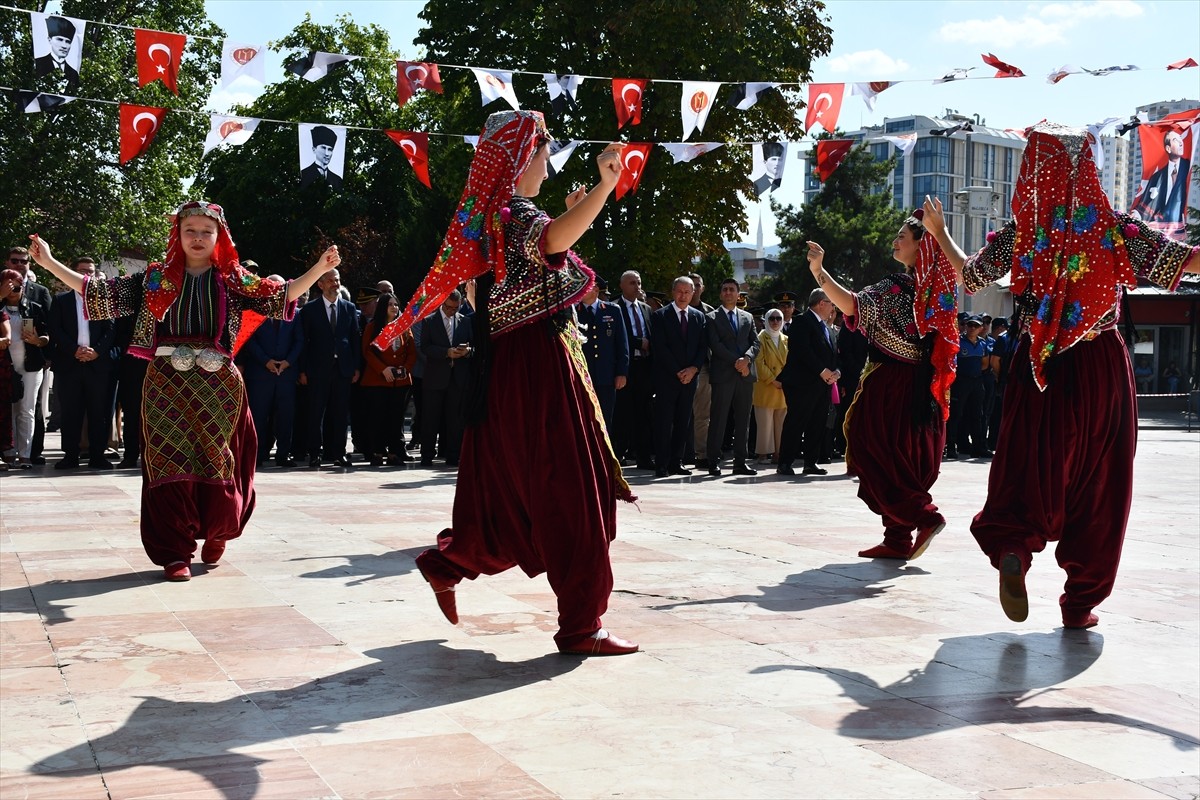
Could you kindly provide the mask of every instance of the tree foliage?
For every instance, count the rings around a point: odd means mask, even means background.
[[[28,234],[38,232],[65,258],[83,254],[114,260],[122,250],[135,250],[159,258],[165,245],[168,212],[182,202],[185,184],[195,173],[208,124],[207,115],[168,112],[149,152],[124,166],[118,164],[119,136],[118,105],[76,101],[51,113],[29,114],[9,101],[0,112],[0,158],[6,167],[0,172],[0,245],[26,243]],[[187,110],[201,109],[215,82],[220,62],[219,40],[189,38],[178,80],[178,98],[158,82],[138,89],[133,30],[88,23],[85,32],[80,87],[66,94]],[[62,14],[72,17],[220,39],[224,33],[208,20],[202,0],[174,0],[168,4],[144,0],[63,0]],[[34,76],[29,14],[0,10],[0,84],[15,88],[60,93],[66,91]],[[24,7],[40,11],[45,4],[25,2]]]
[[[843,285],[854,288],[870,285],[896,269],[892,256],[892,240],[908,213],[894,208],[890,189],[879,191],[894,166],[894,159],[877,163],[864,147],[855,147],[814,198],[800,208],[772,206],[779,221],[777,228],[781,241],[780,271],[776,280],[763,283],[755,300],[764,301],[775,291],[786,289],[804,294],[816,286],[807,265],[807,241],[817,241],[826,250],[825,268]]]
[[[471,6],[468,18],[459,0],[428,0],[420,17],[428,23],[418,39],[431,61],[537,72],[671,80],[808,82],[812,60],[829,52],[832,40],[823,4],[814,0],[593,0],[582,13],[567,12],[559,5],[529,0]],[[694,161],[675,165],[662,148],[652,151],[637,192],[609,204],[577,248],[593,267],[613,282],[625,269],[639,269],[647,289],[667,289],[673,277],[691,270],[693,258],[723,254],[723,240],[736,238],[746,223],[741,197],[751,199],[749,147],[723,147]],[[585,80],[578,92],[578,109],[548,122],[555,138],[606,142],[619,137],[629,141],[681,141],[680,84],[652,83],[645,94],[641,124],[617,130],[609,80]],[[692,133],[691,141],[747,142],[774,139],[799,139],[804,132],[797,117],[804,105],[795,93],[767,93],[747,112],[727,106],[729,87],[724,87],[702,132]],[[503,107],[498,103],[480,109],[475,78],[462,69],[442,72],[446,93],[430,123],[450,132],[478,131],[488,114]],[[574,186],[595,184],[597,145],[581,145],[562,173],[544,185],[539,204],[554,216],[563,209],[563,198]],[[516,75],[513,83],[524,108],[548,109],[548,95],[540,75]],[[466,172],[438,176],[451,186],[462,187]]]

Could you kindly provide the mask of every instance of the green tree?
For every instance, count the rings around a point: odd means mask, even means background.
[[[719,80],[809,82],[812,60],[830,51],[832,37],[823,3],[812,0],[594,0],[584,11],[532,0],[471,6],[469,20],[464,20],[465,7],[457,0],[427,0],[421,16],[428,24],[417,39],[431,61],[530,71],[670,80]],[[740,198],[752,199],[749,146],[723,147],[694,161],[675,165],[663,149],[652,150],[637,192],[610,203],[577,247],[586,260],[612,283],[627,268],[639,269],[647,289],[662,290],[697,257],[716,252],[745,227],[745,212]],[[619,137],[631,141],[680,141],[680,84],[652,83],[646,91],[641,124],[617,130],[609,80],[585,80],[578,92],[578,110],[548,121],[555,138],[606,142]],[[804,106],[795,92],[769,93],[745,113],[726,105],[728,86],[717,99],[702,134],[694,132],[690,140],[735,142],[801,138],[803,131],[798,116]],[[465,70],[445,69],[442,74],[446,95],[435,99],[439,113],[429,121],[446,132],[476,131],[501,102],[480,109],[475,78]],[[597,145],[582,145],[562,173],[543,187],[540,205],[554,216],[563,209],[562,199],[575,185],[595,183]],[[549,101],[541,76],[518,74],[513,83],[524,108],[546,109]],[[449,186],[462,187],[466,171],[440,176]]]
[[[184,199],[184,185],[196,171],[208,117],[192,113],[168,113],[149,151],[128,164],[119,166],[119,120],[117,104],[78,101],[62,106],[54,113],[28,114],[10,102],[0,112],[0,158],[6,166],[0,173],[0,245],[24,243],[33,231],[43,236],[64,259],[83,254],[114,260],[122,250],[140,251],[150,257],[161,257],[167,230],[167,214]],[[220,61],[220,41],[192,38],[188,40],[178,79],[179,97],[172,94],[159,82],[138,89],[133,30],[92,23],[86,26],[80,86],[68,95],[187,110],[202,109],[216,79]],[[219,39],[224,33],[206,17],[203,0],[174,0],[170,4],[145,0],[63,0],[62,15]],[[62,94],[64,90],[33,76],[30,16],[26,13],[0,10],[0,85]],[[46,4],[23,2],[24,7],[41,12]]]
[[[855,147],[812,200],[800,207],[772,205],[778,220],[777,231],[781,240],[780,271],[775,281],[763,284],[756,300],[763,301],[772,293],[784,288],[804,294],[816,286],[807,265],[807,241],[818,241],[826,251],[825,268],[843,285],[855,288],[868,285],[895,270],[891,242],[907,214],[894,208],[890,189],[885,188],[888,175],[895,165],[894,159],[876,162],[865,147]]]

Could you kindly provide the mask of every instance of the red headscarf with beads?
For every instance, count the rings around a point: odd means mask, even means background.
[[[956,358],[959,348],[958,327],[956,313],[956,277],[955,272],[934,236],[926,231],[918,241],[918,256],[913,268],[915,285],[914,311],[918,332],[923,337],[932,331],[936,332],[931,357],[933,376],[930,390],[941,411],[943,421],[949,418],[949,391],[955,379]],[[919,222],[923,219],[923,209],[917,209],[911,217]]]
[[[1119,220],[1102,189],[1092,155],[1092,143],[1086,131],[1049,123],[1040,123],[1027,131],[1029,137],[1012,203],[1016,226],[1010,287],[1015,297],[1029,291],[1038,304],[1029,326],[1031,360],[1034,380],[1040,389],[1045,389],[1045,361],[1082,340],[1119,299],[1120,286],[1136,286],[1136,278],[1126,249]]]
[[[488,116],[471,164],[465,189],[433,266],[400,316],[382,330],[375,340],[377,346],[384,349],[396,337],[436,310],[457,286],[490,270],[494,271],[496,283],[503,282],[505,275],[503,227],[507,220],[503,213],[515,193],[517,180],[525,172],[538,149],[549,140],[543,114],[532,111],[503,111]]]

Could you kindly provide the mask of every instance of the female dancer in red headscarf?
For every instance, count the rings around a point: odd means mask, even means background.
[[[262,279],[241,267],[220,205],[189,201],[174,214],[165,261],[150,264],[144,273],[96,281],[77,273],[54,258],[48,244],[33,234],[30,255],[83,298],[88,319],[135,317],[130,354],[150,361],[143,390],[142,418],[143,478],[140,527],[143,545],[152,562],[163,567],[166,581],[190,580],[190,564],[199,538],[205,540],[201,555],[204,564],[217,564],[228,540],[239,537],[253,512],[257,438],[248,409],[243,379],[231,359],[263,318],[292,318],[296,299],[318,278],[341,261],[333,245],[306,274],[287,284]]]
[[[954,360],[958,347],[955,295],[956,277],[936,238],[944,233],[944,226],[925,228],[923,215],[940,220],[940,207],[927,198],[924,206],[906,220],[893,241],[893,257],[906,268],[855,294],[837,283],[823,267],[824,250],[818,243],[808,242],[809,267],[818,284],[845,315],[847,327],[864,331],[869,344],[869,359],[845,422],[847,472],[859,478],[859,497],[884,521],[884,542],[858,553],[862,557],[910,560],[919,557],[946,524],[929,492],[938,475],[944,443],[949,389],[954,379]]]
[[[1011,287],[1020,311],[1021,344],[1013,360],[985,505],[972,524],[972,533],[999,573],[999,600],[1009,620],[1024,621],[1029,613],[1025,577],[1034,553],[1057,540],[1055,556],[1068,576],[1059,603],[1065,628],[1088,628],[1099,622],[1092,610],[1112,592],[1130,509],[1137,426],[1135,391],[1128,350],[1116,328],[1122,291],[1140,278],[1174,291],[1183,271],[1200,272],[1200,250],[1172,240],[1127,215],[1114,212],[1099,182],[1087,132],[1046,122],[1031,127],[1012,205],[1015,219],[965,264],[951,260],[962,271],[966,288],[972,293],[1011,272]]]
[[[559,630],[554,640],[562,652],[586,655],[616,655],[636,652],[637,645],[610,634],[600,626],[613,583],[608,547],[615,535],[616,499],[633,500],[610,446],[570,310],[594,283],[594,275],[568,248],[587,230],[615,186],[621,171],[621,144],[610,145],[598,156],[599,184],[589,191],[578,190],[567,198],[568,211],[553,220],[532,203],[547,175],[548,137],[541,113],[513,110],[490,115],[482,132],[461,202],[434,267],[400,319],[384,330],[377,342],[380,346],[430,312],[461,282],[479,275],[474,331],[476,389],[462,448],[451,528],[439,535],[439,548],[427,550],[415,560],[448,620],[458,623],[454,590],[459,581],[520,566],[530,577],[545,572],[558,600]]]

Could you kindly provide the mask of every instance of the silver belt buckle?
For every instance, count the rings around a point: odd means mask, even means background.
[[[195,364],[206,371],[212,373],[216,372],[221,369],[225,362],[225,357],[218,351],[212,348],[205,348],[195,355]]]
[[[197,355],[196,350],[187,345],[181,345],[176,347],[170,356],[170,361],[174,369],[178,371],[190,371],[196,363]]]

